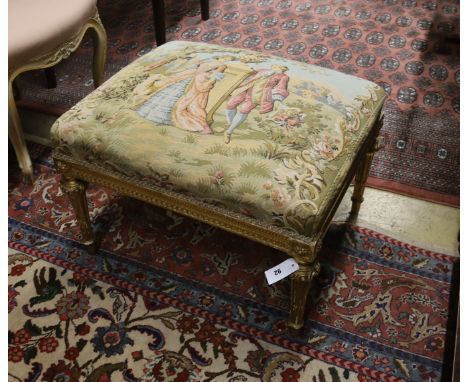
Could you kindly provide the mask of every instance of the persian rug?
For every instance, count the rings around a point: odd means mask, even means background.
[[[167,40],[199,41],[249,49],[327,67],[373,81],[383,86],[390,97],[384,109],[386,117],[383,130],[384,148],[377,154],[372,167],[369,184],[376,187],[453,205],[459,205],[459,104],[460,94],[459,23],[460,13],[458,0],[342,0],[338,1],[322,0],[210,0],[210,20],[201,22],[198,0],[168,2]],[[123,0],[99,0],[98,5],[103,23],[109,35],[107,78],[155,46],[150,0],[135,0],[130,3]],[[88,38],[76,53],[56,67],[59,86],[55,89],[45,89],[43,72],[27,73],[18,80],[22,98],[20,105],[58,114],[71,107],[93,89],[91,68],[92,44]]]
[[[451,308],[455,304],[452,280],[459,259],[412,246],[373,231],[350,225],[332,225],[321,253],[322,269],[310,295],[310,305],[303,333],[295,338],[286,331],[289,295],[288,279],[268,286],[262,272],[285,259],[284,254],[225,232],[91,185],[88,190],[89,206],[95,230],[101,233],[101,247],[97,255],[90,255],[79,243],[80,234],[72,211],[51,165],[50,150],[36,145],[31,148],[38,174],[34,185],[22,185],[20,172],[9,171],[9,304],[8,356],[10,380],[33,381],[256,381],[441,381],[445,376],[453,334]]]

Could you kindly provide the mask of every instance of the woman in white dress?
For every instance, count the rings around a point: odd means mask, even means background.
[[[153,75],[135,89],[136,96],[147,94],[149,89],[154,90],[149,98],[140,105],[136,110],[139,115],[155,123],[169,125],[174,125],[184,130],[209,134],[213,133],[206,120],[207,116],[206,108],[210,91],[218,80],[222,79],[226,65],[218,61],[201,62],[196,68],[187,69],[169,77],[165,77],[159,74]]]

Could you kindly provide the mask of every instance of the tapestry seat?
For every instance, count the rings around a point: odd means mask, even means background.
[[[380,124],[380,112],[386,96],[382,88],[371,82],[321,67],[245,50],[208,44],[175,41],[166,44],[141,57],[115,75],[58,119],[51,129],[52,138],[57,146],[55,158],[59,172],[63,174],[63,188],[71,195],[84,236],[90,243],[94,241],[82,196],[76,197],[83,181],[103,184],[123,193],[198,219],[283,250],[296,259],[301,269],[292,276],[292,305],[303,304],[312,278],[318,271],[316,253],[333,214],[353,177],[357,174],[352,216],[357,216]],[[291,327],[302,327],[303,307],[292,307]]]

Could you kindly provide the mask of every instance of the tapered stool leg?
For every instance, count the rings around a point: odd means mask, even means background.
[[[62,189],[67,195],[73,207],[75,214],[82,236],[82,243],[92,250],[95,248],[95,236],[92,228],[87,204],[86,193],[87,183],[79,180],[70,178],[62,174],[61,185]]]
[[[369,151],[367,152],[359,165],[355,175],[354,188],[353,193],[351,198],[352,204],[351,211],[347,220],[351,223],[356,223],[359,213],[361,205],[364,199],[363,196],[365,189],[366,184],[369,174],[372,162],[375,152],[380,149],[380,143],[377,137],[376,139],[370,147]],[[379,131],[383,123],[383,117],[377,123],[377,132]]]
[[[304,324],[305,311],[307,304],[307,299],[314,277],[317,276],[320,270],[320,264],[317,258],[322,242],[321,238],[312,245],[301,243],[293,243],[289,251],[289,255],[296,260],[299,265],[299,269],[291,275],[291,292],[289,312],[289,320],[288,325],[290,334],[297,335]]]
[[[317,259],[310,263],[299,264],[299,270],[294,273],[291,277],[290,315],[288,325],[291,330],[296,333],[304,326],[305,311],[308,295],[312,284],[312,280],[317,276],[320,270],[320,265]]]
[[[9,138],[15,151],[16,156],[24,178],[24,182],[33,183],[33,169],[31,160],[27,148],[22,129],[21,122],[17,109],[13,94],[12,79],[9,79],[8,98],[8,110],[11,121],[8,127]]]
[[[355,177],[354,188],[353,193],[351,198],[352,202],[352,207],[348,219],[349,222],[354,223],[356,222],[358,217],[361,205],[364,199],[363,196],[365,189],[366,182],[369,174],[370,169],[374,154],[374,151],[367,152],[357,171]]]

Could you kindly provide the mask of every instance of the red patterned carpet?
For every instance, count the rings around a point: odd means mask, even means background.
[[[441,381],[448,376],[453,323],[452,308],[455,304],[452,281],[459,259],[412,246],[373,231],[353,226],[332,226],[321,253],[322,270],[310,296],[310,306],[304,330],[300,337],[291,337],[285,330],[289,289],[287,279],[268,287],[262,271],[285,259],[281,253],[191,220],[116,195],[102,188],[90,187],[88,197],[94,228],[104,235],[101,248],[97,255],[89,255],[77,241],[79,233],[67,200],[59,187],[59,179],[52,169],[49,150],[32,148],[38,174],[33,186],[22,185],[18,171],[10,171],[9,184],[9,321],[9,373],[12,380],[35,381],[255,381],[310,382]]]
[[[168,40],[178,39],[213,43],[252,49],[331,68],[371,80],[383,86],[390,96],[385,108],[386,119],[383,131],[386,146],[376,156],[371,172],[370,185],[456,206],[459,202],[459,85],[460,81],[459,58],[459,1],[451,0],[344,0],[340,1],[320,0],[315,1],[295,0],[210,0],[211,16],[207,22],[201,22],[198,1],[189,0],[183,8],[180,1],[168,6],[170,17],[174,21],[167,31]],[[103,22],[109,34],[108,77],[140,55],[155,47],[150,0],[123,1],[98,0],[98,4]],[[51,90],[44,89],[42,73],[24,75],[19,82],[23,97],[22,105],[58,113],[70,107],[92,90],[91,69],[91,44],[88,40],[77,53],[57,67],[59,88]]]

